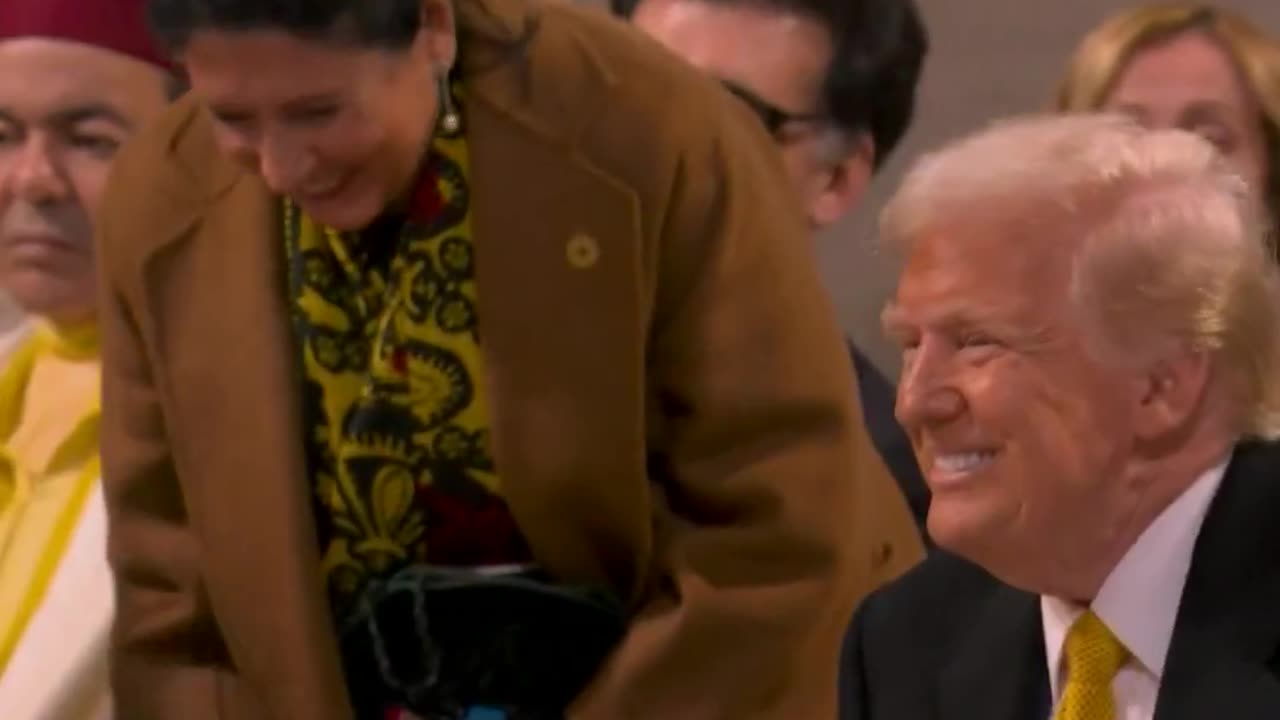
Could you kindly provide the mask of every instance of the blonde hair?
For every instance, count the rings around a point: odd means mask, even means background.
[[[1273,221],[1280,220],[1280,43],[1243,17],[1230,11],[1199,3],[1174,2],[1153,4],[1125,10],[1110,17],[1086,35],[1074,53],[1057,92],[1055,106],[1058,111],[1085,112],[1101,109],[1118,77],[1134,55],[1146,47],[1188,32],[1202,32],[1217,42],[1238,67],[1248,88],[1257,99],[1261,108],[1267,155],[1266,202]]]
[[[1264,220],[1255,195],[1206,140],[1184,131],[1149,131],[1123,116],[1095,114],[1057,114],[1015,118],[999,122],[917,161],[881,215],[883,241],[905,247],[924,234],[967,222],[1008,230],[1023,243],[1051,243],[1071,253],[1070,298],[1099,358],[1125,364],[1150,363],[1179,350],[1209,353],[1238,418],[1237,432],[1267,438],[1280,437],[1280,269],[1270,260],[1264,237]]]

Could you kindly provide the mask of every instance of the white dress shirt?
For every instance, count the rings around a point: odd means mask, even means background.
[[[1116,711],[1115,720],[1152,720],[1167,655],[1196,540],[1210,504],[1220,484],[1227,465],[1227,460],[1206,472],[1150,524],[1107,577],[1091,607],[1131,654],[1112,683]],[[1085,608],[1056,597],[1041,596],[1042,620],[1054,712],[1062,698],[1068,674],[1062,648],[1069,629]]]

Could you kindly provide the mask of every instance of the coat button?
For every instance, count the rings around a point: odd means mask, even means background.
[[[570,238],[566,245],[566,258],[570,266],[577,269],[588,269],[594,266],[598,262],[601,252],[598,241],[594,238],[583,233],[577,233]]]

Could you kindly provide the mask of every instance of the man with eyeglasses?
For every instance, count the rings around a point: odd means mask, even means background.
[[[715,76],[750,107],[778,141],[791,181],[802,196],[815,230],[827,228],[849,213],[864,195],[874,174],[904,135],[913,113],[916,87],[927,48],[925,29],[913,0],[611,0],[611,9],[694,65]],[[895,388],[858,349],[851,346],[865,418],[875,443],[901,487],[922,530],[930,497],[906,438],[893,416]]]

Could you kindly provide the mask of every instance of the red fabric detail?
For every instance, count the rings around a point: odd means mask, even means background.
[[[408,372],[408,352],[403,348],[396,347],[391,354],[391,365],[394,371],[400,375],[406,375]]]
[[[38,37],[78,42],[129,56],[165,68],[171,65],[152,39],[145,21],[143,0],[0,0],[0,40],[28,37]]]
[[[424,509],[426,530],[422,541],[427,555],[422,559],[429,564],[452,566],[476,566],[527,563],[532,561],[532,556],[504,500],[486,492],[469,493],[466,497],[432,485],[418,488],[419,506]]]
[[[444,200],[439,187],[439,175],[434,162],[428,161],[417,181],[410,199],[409,213],[412,220],[419,223],[426,223],[438,217],[444,206]]]

